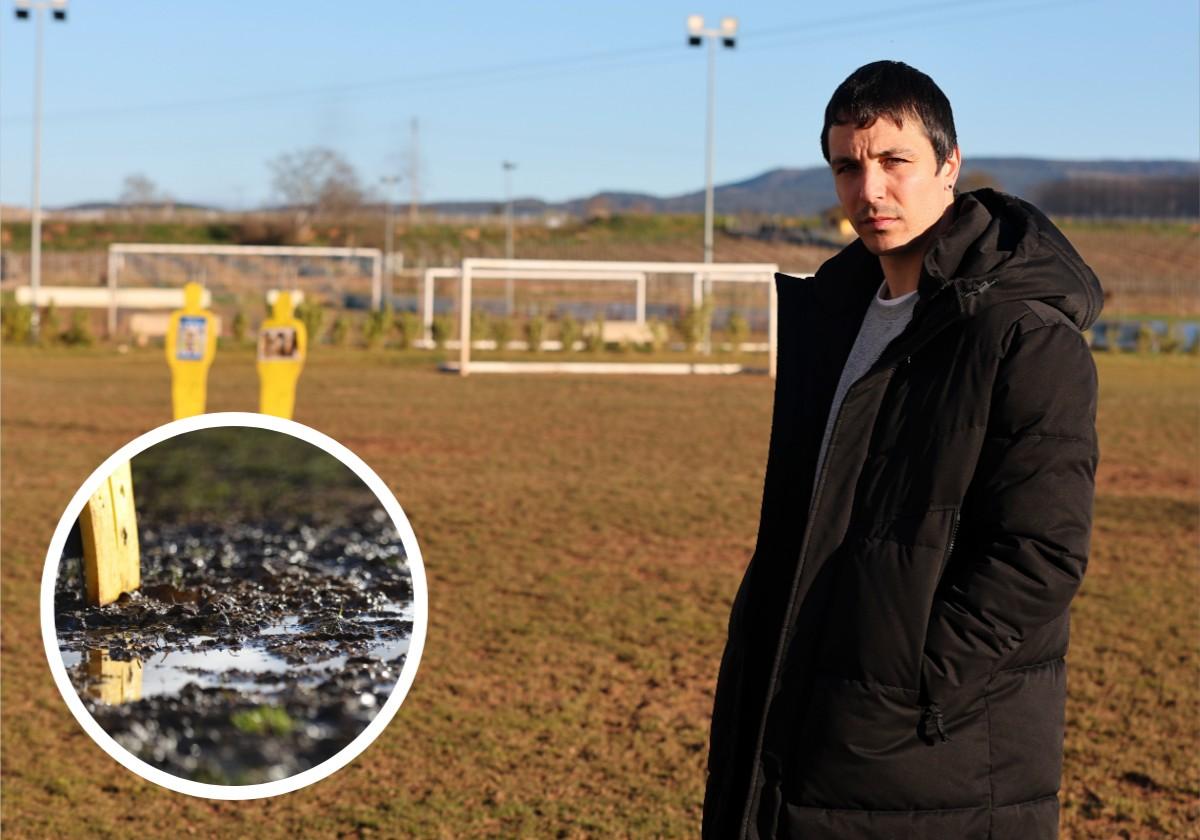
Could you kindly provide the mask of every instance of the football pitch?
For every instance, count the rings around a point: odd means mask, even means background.
[[[430,594],[429,636],[412,691],[387,731],[352,764],[319,783],[279,798],[242,802],[205,801],[166,791],[118,767],[75,723],[52,684],[37,623],[43,557],[62,510],[88,474],[123,443],[170,419],[169,378],[161,350],[4,348],[2,380],[3,830],[7,837],[479,837],[689,837],[698,835],[712,694],[732,596],[754,545],[774,386],[765,376],[696,377],[476,376],[465,379],[436,372],[428,354],[322,348],[313,350],[300,381],[295,419],[348,445],[387,482],[409,517],[424,554]],[[1101,461],[1090,567],[1074,607],[1062,824],[1064,837],[1176,837],[1200,833],[1198,662],[1200,562],[1200,360],[1179,356],[1099,355]],[[221,350],[209,375],[209,411],[254,411],[259,397],[251,349]]]

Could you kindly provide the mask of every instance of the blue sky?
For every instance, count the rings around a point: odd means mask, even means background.
[[[71,0],[67,23],[46,22],[42,200],[48,205],[117,198],[126,175],[142,172],[178,199],[245,207],[271,200],[268,161],[285,152],[321,144],[344,154],[368,183],[402,168],[410,143],[410,119],[419,118],[423,199],[499,198],[503,191],[501,160],[515,160],[514,193],[560,201],[609,188],[669,195],[703,186],[705,53],[685,46],[686,14],[737,15],[743,29],[737,48],[718,53],[716,179],[720,183],[749,178],[773,167],[819,165],[818,137],[824,105],[837,84],[857,66],[881,58],[903,59],[933,76],[954,105],[963,157],[1009,155],[1088,159],[1196,159],[1200,151],[1200,16],[1196,0],[960,0],[953,2],[784,3],[723,0],[581,3],[268,2],[127,0]],[[11,0],[0,0],[0,203],[26,205],[30,197],[34,25],[13,19]]]

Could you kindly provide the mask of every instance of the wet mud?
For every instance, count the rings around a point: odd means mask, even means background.
[[[67,673],[90,714],[121,745],[146,762],[178,777],[216,784],[251,784],[290,777],[332,757],[361,733],[391,693],[406,657],[413,624],[411,578],[399,537],[384,511],[376,505],[363,508],[335,522],[270,521],[251,523],[157,525],[140,529],[142,586],[105,607],[89,607],[84,600],[80,547],[69,543],[60,565],[55,601],[57,638]]]

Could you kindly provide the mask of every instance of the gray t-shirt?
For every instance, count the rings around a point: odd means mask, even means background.
[[[819,476],[822,468],[833,425],[845,396],[851,385],[867,372],[878,359],[887,345],[901,333],[911,320],[917,297],[917,290],[896,298],[882,299],[879,295],[886,290],[886,280],[877,291],[869,306],[836,388],[819,452],[815,476]]]

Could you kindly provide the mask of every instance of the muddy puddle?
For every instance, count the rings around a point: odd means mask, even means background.
[[[142,587],[104,607],[88,607],[83,597],[80,544],[71,540],[64,552],[55,591],[56,629],[63,664],[90,714],[121,745],[146,762],[178,777],[216,784],[251,784],[287,778],[333,757],[365,728],[391,693],[407,654],[413,623],[411,579],[402,544],[390,520],[378,505],[368,505],[320,524],[307,520],[146,525],[140,528]]]

